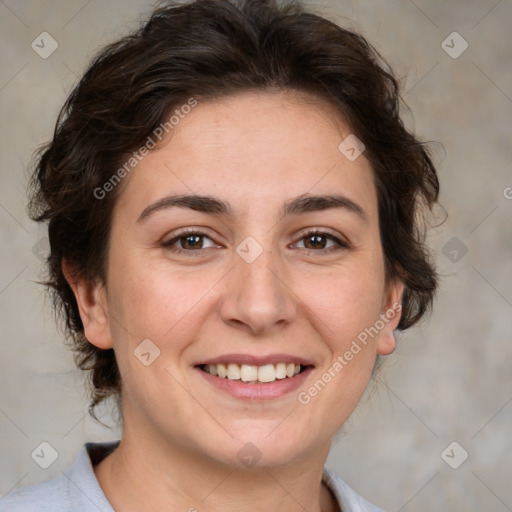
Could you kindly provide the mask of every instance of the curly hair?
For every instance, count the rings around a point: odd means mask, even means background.
[[[115,187],[99,199],[97,192],[167,118],[174,108],[187,103],[190,98],[206,101],[250,90],[292,90],[306,93],[328,101],[335,115],[341,115],[365,146],[365,154],[373,169],[377,192],[380,231],[387,280],[400,278],[405,283],[399,331],[412,326],[431,308],[438,278],[425,243],[425,219],[438,199],[439,183],[428,147],[406,129],[400,117],[400,90],[398,81],[387,63],[363,37],[305,9],[301,4],[292,0],[283,5],[276,0],[191,0],[169,3],[156,9],[139,29],[102,49],[93,60],[60,111],[52,140],[35,154],[29,209],[32,220],[47,221],[50,246],[46,284],[52,293],[54,310],[62,316],[80,370],[90,370],[91,398],[89,411],[95,419],[94,408],[107,397],[121,398],[121,378],[113,349],[101,350],[86,340],[76,300],[62,270],[63,260],[69,261],[82,278],[104,280],[112,212],[121,187]]]

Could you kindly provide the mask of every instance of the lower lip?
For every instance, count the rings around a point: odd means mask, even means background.
[[[195,369],[212,385],[218,389],[240,399],[251,400],[269,400],[281,397],[299,388],[304,381],[314,368],[308,366],[304,371],[291,378],[286,378],[267,383],[245,383],[239,380],[232,380],[212,375],[198,368]]]

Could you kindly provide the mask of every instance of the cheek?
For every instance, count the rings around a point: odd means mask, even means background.
[[[359,271],[353,267],[340,269],[321,276],[317,275],[309,277],[301,283],[299,296],[304,297],[304,301],[310,310],[317,329],[333,351],[339,353],[366,328],[374,324],[379,317],[381,309],[384,287],[384,276],[380,271],[378,265],[373,266],[369,265]]]
[[[359,274],[356,280],[352,269],[346,272],[337,272],[322,278],[310,279],[316,283],[315,292],[308,295],[307,306],[311,323],[329,352],[322,367],[309,387],[302,390],[299,400],[300,404],[311,404],[328,429],[335,429],[346,420],[360,399],[370,380],[375,363],[377,338],[368,334],[370,328],[374,326],[380,315],[383,289],[383,278],[379,272],[368,272]]]
[[[171,345],[174,352],[180,352],[186,343],[186,332],[192,333],[198,324],[198,316],[207,302],[208,295],[218,280],[218,276],[213,272],[194,272],[192,268],[170,272],[166,265],[157,265],[142,258],[118,259],[119,264],[111,269],[109,286],[110,294],[109,309],[113,320],[111,324],[115,346],[125,352],[127,337],[131,348],[145,339],[150,339],[162,350],[168,350]]]

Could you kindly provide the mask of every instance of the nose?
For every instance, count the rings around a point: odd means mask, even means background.
[[[296,303],[296,297],[291,289],[284,264],[276,254],[269,250],[264,250],[254,261],[250,262],[237,254],[234,255],[234,267],[227,277],[227,281],[221,307],[221,315],[224,322],[253,334],[263,335],[281,329],[291,322],[297,310]]]

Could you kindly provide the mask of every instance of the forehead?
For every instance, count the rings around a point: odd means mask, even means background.
[[[170,193],[210,195],[221,197],[232,204],[235,212],[246,213],[253,207],[268,209],[279,197],[281,203],[288,197],[295,197],[306,193],[319,194],[338,192],[351,196],[369,210],[375,209],[375,191],[371,167],[363,154],[352,162],[339,149],[340,143],[352,133],[341,116],[331,105],[320,99],[289,91],[272,93],[255,91],[198,103],[187,115],[183,115],[160,146],[148,154],[131,172],[119,201],[123,208],[129,200],[130,206],[142,210],[149,204]]]

